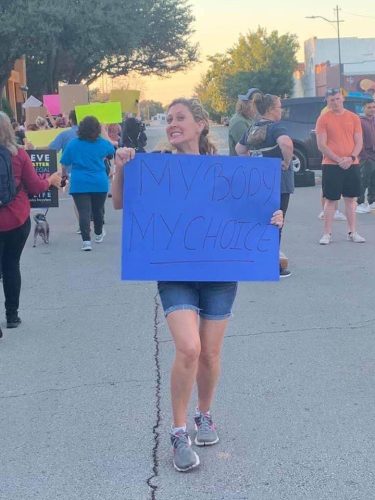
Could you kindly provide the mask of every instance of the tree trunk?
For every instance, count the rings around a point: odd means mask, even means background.
[[[56,90],[57,85],[55,76],[56,72],[57,49],[54,44],[50,49],[50,51],[47,57],[47,77],[46,81],[47,93],[54,94]]]

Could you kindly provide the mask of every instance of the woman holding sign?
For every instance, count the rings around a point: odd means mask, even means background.
[[[196,431],[194,443],[198,446],[212,445],[220,441],[210,410],[220,371],[220,358],[224,335],[231,312],[237,289],[237,282],[158,282],[159,293],[169,328],[175,344],[176,354],[171,373],[171,394],[173,414],[173,422],[171,430],[171,439],[174,455],[173,460],[174,466],[178,471],[185,472],[199,465],[199,457],[191,446],[191,442],[186,426],[188,407],[194,384],[197,383],[198,400],[194,418]],[[173,152],[180,154],[215,155],[216,149],[208,137],[209,127],[208,114],[197,99],[177,99],[172,102],[168,108],[166,133]],[[114,207],[120,210],[123,206],[123,196],[124,166],[136,156],[133,148],[120,148],[117,152],[115,160],[116,172],[112,190]],[[271,223],[281,227],[283,222],[282,212],[278,211],[273,214]]]
[[[34,195],[48,190],[51,186],[60,187],[61,177],[59,173],[54,173],[47,179],[41,179],[37,174],[29,157],[22,146],[18,145],[13,128],[6,113],[0,112],[0,270],[2,274],[7,324],[7,328],[17,328],[22,321],[18,315],[19,301],[21,287],[20,258],[31,228],[29,194]]]

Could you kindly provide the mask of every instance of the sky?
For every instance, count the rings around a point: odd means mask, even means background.
[[[269,31],[276,30],[281,34],[289,32],[297,35],[301,46],[298,56],[298,61],[303,62],[303,41],[316,35],[319,38],[337,38],[335,26],[321,19],[306,19],[305,16],[318,15],[331,19],[335,19],[334,10],[336,3],[331,4],[325,0],[313,0],[315,2],[269,0],[264,3],[247,0],[189,0],[196,20],[194,24],[195,33],[193,37],[194,41],[199,43],[200,62],[193,65],[186,71],[175,74],[167,78],[149,77],[134,79],[134,85],[138,84],[141,88],[142,92],[141,98],[156,100],[166,104],[174,98],[182,96],[188,97],[193,95],[194,87],[199,83],[201,75],[205,73],[208,67],[207,56],[224,52],[236,43],[240,35],[256,30],[258,26],[264,27]],[[340,23],[341,37],[375,37],[375,0],[364,0],[357,2],[347,0],[340,3],[340,17],[345,21]]]

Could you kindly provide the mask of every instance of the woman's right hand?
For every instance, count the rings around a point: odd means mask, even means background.
[[[56,173],[51,174],[49,178],[47,179],[49,184],[49,186],[53,186],[57,188],[60,188],[61,186],[61,180],[62,182],[61,174],[58,172],[54,172]]]
[[[116,174],[117,173],[119,173],[127,163],[133,159],[134,159],[135,155],[135,149],[131,148],[124,147],[122,148],[118,148],[116,152],[115,159]]]

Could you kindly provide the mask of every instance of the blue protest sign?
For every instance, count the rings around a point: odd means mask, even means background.
[[[269,223],[273,212],[280,207],[280,175],[281,167],[279,159],[262,158],[186,155],[174,154],[139,154],[125,167],[122,263],[122,280],[204,281],[262,281],[279,279],[279,230]]]

